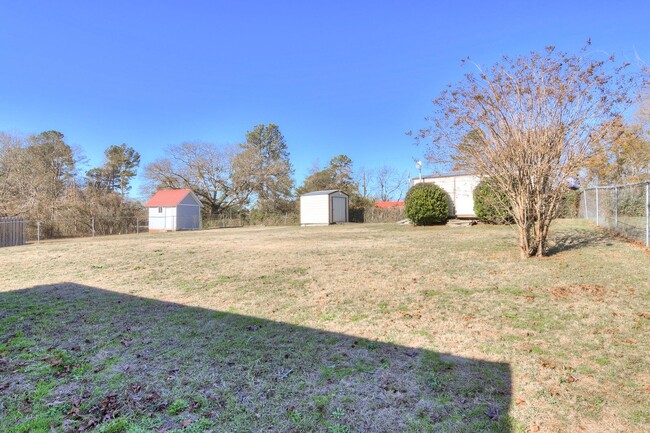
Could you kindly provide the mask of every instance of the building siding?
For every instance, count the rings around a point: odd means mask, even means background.
[[[426,177],[422,179],[414,179],[412,183],[434,183],[443,189],[448,194],[449,210],[449,217],[476,217],[474,210],[473,192],[480,181],[480,177],[476,175],[459,175],[457,176],[435,177]]]
[[[301,224],[328,224],[330,223],[329,195],[314,195],[312,196],[302,196],[300,199],[300,210]]]

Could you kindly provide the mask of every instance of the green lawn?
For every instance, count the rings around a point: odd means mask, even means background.
[[[514,229],[487,226],[414,228],[394,225],[355,225],[307,228],[292,227],[231,229],[64,240],[0,250],[0,432],[90,431],[117,432],[167,431],[407,432],[642,431],[650,430],[650,273],[648,252],[627,243],[609,238],[583,221],[558,221],[553,232],[552,256],[539,260],[519,260]]]

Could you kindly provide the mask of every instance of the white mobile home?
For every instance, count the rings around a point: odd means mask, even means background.
[[[327,225],[349,221],[348,212],[349,198],[347,194],[337,190],[327,190],[311,192],[300,196],[300,215],[301,225]]]
[[[149,232],[171,231],[186,230],[197,230],[201,228],[201,219],[200,210],[202,206],[200,201],[190,189],[180,189],[176,190],[163,190],[159,191],[148,201],[145,204],[149,211]]]
[[[473,192],[480,181],[480,176],[466,172],[457,171],[455,172],[425,175],[420,178],[413,179],[413,184],[428,182],[434,183],[446,191],[451,202],[449,204],[449,216],[459,218],[476,218],[474,207]]]

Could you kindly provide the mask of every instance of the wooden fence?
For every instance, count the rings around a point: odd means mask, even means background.
[[[26,221],[20,217],[2,217],[0,220],[0,247],[24,245],[26,240]]]

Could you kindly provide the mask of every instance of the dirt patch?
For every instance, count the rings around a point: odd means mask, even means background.
[[[579,285],[563,286],[557,287],[551,290],[551,293],[555,299],[564,299],[574,297],[602,297],[606,295],[606,291],[604,287],[598,285],[588,284],[577,284]]]

